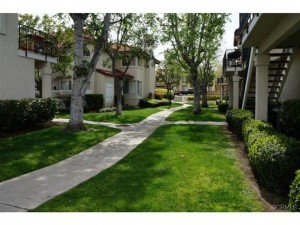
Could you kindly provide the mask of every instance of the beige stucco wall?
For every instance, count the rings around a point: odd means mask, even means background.
[[[34,65],[34,60],[23,57],[18,56],[18,14],[1,14],[1,23],[6,23],[6,34],[0,33],[0,99],[18,99],[30,97],[35,97]]]
[[[300,55],[300,51],[298,48],[298,50],[295,54],[293,61],[292,61],[290,69],[284,86],[279,100],[282,101],[282,100],[293,99],[300,99]]]

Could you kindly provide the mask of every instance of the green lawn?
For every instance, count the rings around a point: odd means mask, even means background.
[[[169,116],[166,120],[169,121],[218,121],[226,121],[225,116],[218,111],[217,105],[213,104],[209,104],[209,107],[207,108],[201,108],[202,110],[201,114],[192,114],[193,108],[192,106],[175,112]]]
[[[197,125],[166,125],[158,128],[150,138],[145,141],[119,162],[96,176],[61,195],[43,204],[33,211],[71,211],[128,212],[205,212],[228,211],[264,211],[263,207],[257,197],[249,186],[237,164],[237,159],[233,145],[229,137],[225,135],[221,127],[217,126]]]
[[[2,181],[27,173],[52,164],[74,155],[88,148],[93,146],[107,138],[116,134],[120,131],[119,130],[101,126],[85,125],[90,129],[87,131],[83,131],[75,133],[62,131],[63,126],[57,126],[43,129],[14,137],[0,139],[0,181]]]
[[[149,116],[153,114],[161,111],[165,109],[181,106],[181,104],[173,103],[171,107],[167,106],[163,106],[155,108],[148,108],[128,109],[123,111],[123,115],[116,115],[115,112],[94,113],[85,113],[84,115],[84,119],[86,120],[100,122],[108,122],[120,124],[127,124],[140,122]],[[69,114],[64,113],[62,113],[57,116],[59,118],[64,118],[69,119]]]

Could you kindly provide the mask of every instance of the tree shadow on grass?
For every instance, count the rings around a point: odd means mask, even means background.
[[[93,127],[98,129],[92,131],[72,132],[66,132],[62,131],[62,126],[58,126],[26,134],[16,137],[4,139],[0,139],[0,150],[1,156],[0,161],[2,166],[0,168],[0,182],[41,168],[55,163],[72,156],[98,143],[112,135],[117,133],[116,129],[106,127],[92,126],[88,127]]]

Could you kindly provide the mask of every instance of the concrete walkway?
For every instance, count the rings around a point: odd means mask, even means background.
[[[35,208],[44,202],[72,188],[96,175],[100,172],[116,163],[125,156],[138,145],[152,134],[156,128],[163,124],[164,120],[173,112],[188,106],[187,104],[182,106],[156,113],[150,116],[141,122],[128,126],[123,127],[121,132],[86,150],[77,155],[52,165],[32,172],[0,183],[0,212],[16,212],[27,211]]]

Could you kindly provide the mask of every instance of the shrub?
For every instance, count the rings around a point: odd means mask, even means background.
[[[235,109],[227,111],[226,116],[226,120],[230,128],[233,129],[237,136],[242,139],[242,128],[243,124],[246,120],[251,119],[253,118],[253,114],[250,111],[241,109]]]
[[[158,96],[163,96],[160,98],[155,98],[160,100],[162,99],[165,98],[169,99],[168,98],[167,93],[167,89],[165,88],[156,88],[155,91],[154,98],[156,94]],[[171,99],[174,99],[174,92],[175,91],[171,90]]]
[[[297,100],[287,100],[282,103],[282,111],[280,114],[280,119],[281,117],[283,131],[289,135],[289,136],[294,137],[300,139],[300,101],[299,99]]]
[[[124,95],[122,95],[121,99],[121,103],[123,107],[125,103]],[[114,103],[116,107],[117,104],[117,95],[115,95],[114,98]]]
[[[207,95],[207,100],[210,101],[219,99],[221,97],[218,95]]]
[[[274,134],[276,132],[272,126],[268,123],[263,121],[251,119],[244,121],[242,128],[242,136],[245,144],[247,148],[249,147],[256,141],[256,137],[259,136],[265,136],[270,134]]]
[[[277,193],[287,193],[288,188],[294,177],[295,172],[300,166],[300,143],[296,140],[279,133],[268,123],[261,121],[251,119],[245,121],[243,125],[243,135],[249,158],[252,168],[259,182],[269,189]]]
[[[85,101],[87,110],[90,111],[90,110],[95,111],[101,109],[103,106],[103,95],[101,94],[86,94],[85,97]]]
[[[158,100],[162,100],[164,96],[162,93],[155,93],[154,96],[154,98]]]
[[[296,173],[296,177],[292,183],[290,187],[289,198],[289,205],[290,211],[295,212],[300,212],[300,171],[299,169]]]
[[[228,106],[228,102],[224,100],[223,101],[219,100],[217,103],[219,112],[224,113],[226,113]]]
[[[27,99],[15,100],[0,100],[0,133],[11,132],[19,131],[29,126],[33,126],[41,122],[49,121],[53,119],[58,109],[58,105],[56,100],[51,98],[39,99],[31,99]]]
[[[167,105],[169,105],[169,101],[167,99],[159,100],[151,99],[147,98],[145,99],[141,99],[139,103],[139,106],[142,108],[151,108]]]

